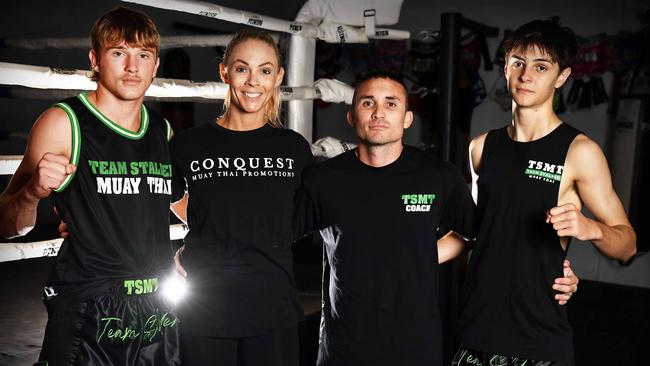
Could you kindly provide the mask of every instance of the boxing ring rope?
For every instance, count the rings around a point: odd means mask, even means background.
[[[320,99],[327,102],[352,104],[353,88],[335,79],[320,79],[312,84],[315,42],[316,38],[332,43],[366,43],[371,39],[410,39],[410,32],[375,27],[374,8],[363,11],[364,27],[357,27],[324,20],[317,25],[311,18],[298,16],[302,21],[292,22],[224,7],[212,3],[184,0],[120,0],[142,5],[184,12],[284,33],[292,34],[292,39],[288,64],[288,86],[281,87],[281,99],[289,102],[288,127],[300,132],[305,136],[311,136],[309,127],[291,125],[296,113],[305,122],[303,110],[292,113],[292,103],[301,103],[315,99]],[[90,79],[91,71],[65,69],[0,62],[0,85],[10,85],[0,92],[5,97],[54,98],[61,95],[69,96],[85,90],[96,90],[96,83]],[[228,91],[228,85],[217,82],[196,82],[187,80],[156,78],[145,95],[148,100],[209,102],[224,99]],[[63,239],[59,238],[42,241],[18,243],[0,243],[0,262],[57,255]],[[89,38],[49,38],[45,39],[0,39],[0,46],[34,50],[48,48],[64,49],[89,47]],[[161,48],[226,46],[233,35],[207,35],[203,36],[169,36],[161,38]],[[318,156],[332,157],[355,146],[326,136],[312,144],[312,152]],[[22,160],[22,156],[0,156],[0,175],[13,174]],[[170,225],[170,240],[183,239],[189,230],[184,224]],[[310,65],[308,70],[299,71],[305,64]]]
[[[272,17],[225,7],[206,2],[186,0],[120,0],[124,2],[133,3],[158,8],[188,13],[235,23],[242,24],[277,32],[282,32],[313,39],[317,38],[330,43],[368,43],[368,38],[387,39],[410,39],[409,31],[381,28],[375,28],[373,23],[369,23],[363,28],[358,28],[338,23],[324,22],[318,25],[304,22],[292,22]]]
[[[363,20],[364,27],[360,28],[321,18],[314,18],[304,6],[298,14],[297,20],[293,22],[229,8],[205,2],[186,0],[121,0],[121,1],[159,8],[189,13],[202,16],[290,34],[291,42],[287,64],[287,84],[293,87],[314,83],[315,45],[315,39],[320,39],[330,43],[368,43],[369,39],[384,39],[403,40],[411,38],[408,31],[374,27],[379,17],[375,9],[364,9],[356,16]],[[313,103],[299,100],[292,100],[288,103],[286,123],[287,127],[296,131],[311,142],[313,134]]]
[[[9,48],[17,48],[31,50],[38,50],[51,48],[56,49],[88,49],[91,47],[90,38],[86,37],[82,37],[76,38],[73,37],[69,38],[54,38],[34,39],[12,38],[0,39],[0,47]],[[196,47],[200,48],[209,47],[225,47],[235,35],[193,35],[191,36],[165,36],[160,38],[160,49],[179,48],[189,48]],[[277,34],[272,34],[273,38],[278,41],[279,37]]]
[[[52,257],[57,255],[64,238],[57,238],[43,241],[21,243],[17,242],[13,243],[0,243],[0,262],[4,262],[25,259],[45,257]],[[183,239],[189,230],[185,224],[175,224],[170,226],[170,240],[176,240]]]
[[[34,242],[24,242],[0,243],[0,262],[4,262],[25,259],[56,256],[63,241],[62,237],[53,239]],[[14,173],[22,160],[23,156],[14,155],[12,156],[0,156],[0,175],[10,175]],[[175,224],[170,226],[170,240],[176,240],[183,239],[189,230],[185,224]]]
[[[96,84],[89,79],[90,71],[66,70],[27,65],[4,63],[0,62],[0,84],[25,86],[31,88],[38,88],[50,93],[46,88],[55,88],[65,92],[80,90],[96,90]],[[227,84],[212,82],[198,83],[185,80],[163,79],[156,79],[145,95],[163,100],[183,98],[202,98],[212,100],[224,98],[228,90]],[[353,92],[351,87],[337,80],[321,79],[315,83],[314,87],[281,87],[281,96],[282,100],[309,99],[319,98],[326,101],[351,103]],[[0,262],[51,256],[56,256],[63,240],[58,238],[43,241],[20,243],[0,243]],[[312,150],[315,155],[330,157],[347,150],[355,146],[327,136],[312,145]],[[23,157],[19,156],[0,156],[0,175],[12,175],[18,167]],[[183,239],[189,230],[184,224],[170,225],[170,240]]]
[[[10,155],[8,156],[0,156],[0,175],[12,175],[17,169],[19,165],[22,160],[23,156],[17,155]]]
[[[96,83],[90,79],[91,72],[84,70],[64,69],[0,62],[0,85],[14,85],[40,89],[87,90],[96,90]],[[160,78],[156,78],[144,96],[163,99],[168,98],[201,98],[209,100],[224,100],[228,90],[228,85],[220,82],[195,82],[188,80]],[[281,100],[304,100],[321,99],[328,102],[338,103],[343,102],[351,104],[353,92],[353,88],[335,79],[320,79],[313,86],[285,87],[281,88]]]

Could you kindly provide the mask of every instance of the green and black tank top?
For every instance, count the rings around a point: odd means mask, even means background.
[[[72,150],[70,161],[77,166],[76,172],[67,178],[52,196],[59,213],[68,226],[69,236],[63,243],[59,251],[54,268],[48,281],[48,286],[86,284],[115,279],[156,277],[162,270],[169,270],[172,260],[172,254],[169,236],[169,208],[171,193],[171,170],[168,146],[171,129],[167,121],[142,105],[140,130],[136,132],[126,130],[105,116],[90,102],[85,93],[53,105],[67,112],[72,128]]]
[[[489,132],[485,141],[479,172],[477,217],[479,223],[476,247],[471,257],[462,300],[463,309],[460,318],[460,342],[463,347],[492,354],[538,360],[555,361],[569,359],[572,354],[572,331],[566,315],[566,306],[560,306],[554,298],[555,292],[552,288],[554,279],[563,275],[562,263],[566,254],[553,227],[545,222],[547,210],[558,205],[559,189],[568,150],[579,131],[564,122],[542,138],[529,142],[516,142],[509,137],[506,127]]]

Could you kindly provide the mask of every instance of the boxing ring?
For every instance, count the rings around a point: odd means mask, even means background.
[[[332,14],[319,14],[323,0],[307,2],[294,21],[290,21],[224,7],[210,3],[195,1],[123,1],[131,3],[210,18],[216,22],[228,22],[269,30],[277,43],[286,40],[285,79],[281,89],[281,100],[285,102],[285,127],[296,130],[311,142],[313,101],[317,99],[331,103],[352,103],[353,89],[349,85],[334,79],[314,80],[316,39],[331,43],[367,43],[369,39],[409,39],[409,32],[377,27],[381,24],[396,24],[402,1],[382,1],[390,4],[391,10],[361,8],[337,13],[345,15],[338,22]],[[45,311],[40,301],[35,301],[35,295],[41,292],[45,277],[64,239],[45,235],[46,239],[37,236],[33,241],[16,238],[9,243],[0,238],[0,265],[11,280],[1,281],[0,292],[12,295],[0,304],[0,325],[7,330],[6,335],[0,337],[0,364],[30,365],[35,361],[40,349],[46,318]],[[77,95],[81,92],[97,89],[89,70],[31,65],[22,63],[10,62],[0,59],[0,88],[5,99],[36,99],[54,101]],[[145,94],[145,101],[168,102],[220,103],[228,92],[228,85],[215,81],[197,81],[178,79],[156,78]],[[51,34],[48,39],[8,38],[0,39],[0,47],[28,52],[34,51],[61,52],[72,49],[90,50],[91,45],[88,37],[56,38]],[[161,37],[160,49],[225,47],[234,35],[174,35]],[[331,137],[326,137],[312,143],[313,155],[332,157],[354,146]],[[320,292],[310,288],[299,293],[305,313],[313,318],[315,330],[320,307]],[[6,178],[14,173],[23,159],[20,155],[0,156],[0,174]],[[186,225],[176,224],[170,226],[170,240],[181,240],[189,232]]]
[[[307,2],[294,22],[229,8],[206,2],[183,0],[123,0],[124,2],[188,13],[223,21],[251,26],[273,32],[276,40],[280,37],[277,32],[290,35],[291,39],[286,66],[286,85],[281,86],[281,99],[289,104],[285,126],[299,132],[309,140],[312,135],[312,111],[314,98],[331,103],[352,103],[353,87],[334,79],[321,79],[313,82],[313,74],[316,38],[331,43],[366,43],[371,39],[409,39],[410,32],[376,27],[377,23],[395,23],[397,19],[392,8],[390,15],[376,9],[357,9],[357,14],[347,14],[346,24],[335,22],[314,12],[315,2]],[[20,98],[60,99],[75,95],[82,91],[96,90],[96,83],[90,79],[91,71],[48,67],[0,62],[0,84],[7,88],[9,97]],[[213,103],[224,99],[228,91],[228,85],[215,81],[199,82],[178,79],[156,78],[145,94],[145,100],[177,102]],[[54,238],[45,241],[14,243],[0,243],[0,262],[42,257],[56,256],[63,239]],[[90,48],[89,38],[66,38],[20,39],[2,39],[3,46],[28,50],[51,49]],[[233,35],[161,36],[161,48],[200,47],[212,47],[225,46]],[[352,144],[341,142],[329,136],[312,144],[312,152],[318,156],[331,157],[348,149]],[[12,175],[20,164],[21,156],[0,156],[0,175]],[[186,226],[179,224],[170,226],[170,240],[182,239],[188,231]],[[397,18],[402,2],[393,2],[392,7],[397,6]]]

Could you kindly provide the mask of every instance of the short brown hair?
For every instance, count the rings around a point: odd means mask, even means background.
[[[513,32],[509,34],[503,45],[506,58],[510,56],[510,53],[517,49],[526,50],[531,47],[536,47],[549,56],[552,62],[557,62],[560,68],[560,72],[568,67],[572,67],[575,62],[577,54],[577,41],[574,32],[567,27],[561,26],[557,17],[550,20],[538,20],[532,21],[523,25]]]
[[[121,6],[119,6],[102,15],[95,23],[91,30],[91,40],[92,48],[98,56],[103,46],[124,42],[131,46],[138,46],[146,48],[154,49],[157,55],[159,50],[160,36],[156,27],[151,18],[144,13]],[[92,80],[98,80],[98,74],[93,71]]]

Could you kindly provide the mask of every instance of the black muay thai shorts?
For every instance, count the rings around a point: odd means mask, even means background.
[[[467,349],[461,347],[457,352],[452,362],[452,366],[574,366],[573,359],[560,361],[545,361],[533,360],[512,356],[503,356]]]
[[[155,277],[143,279],[125,279],[105,284],[97,285],[87,284],[45,288],[44,301],[48,311],[48,321],[38,365],[56,366],[65,365],[107,366],[112,365],[126,366],[137,365],[179,365],[179,321],[174,312],[158,292],[158,281]],[[88,297],[89,293],[99,294]]]

